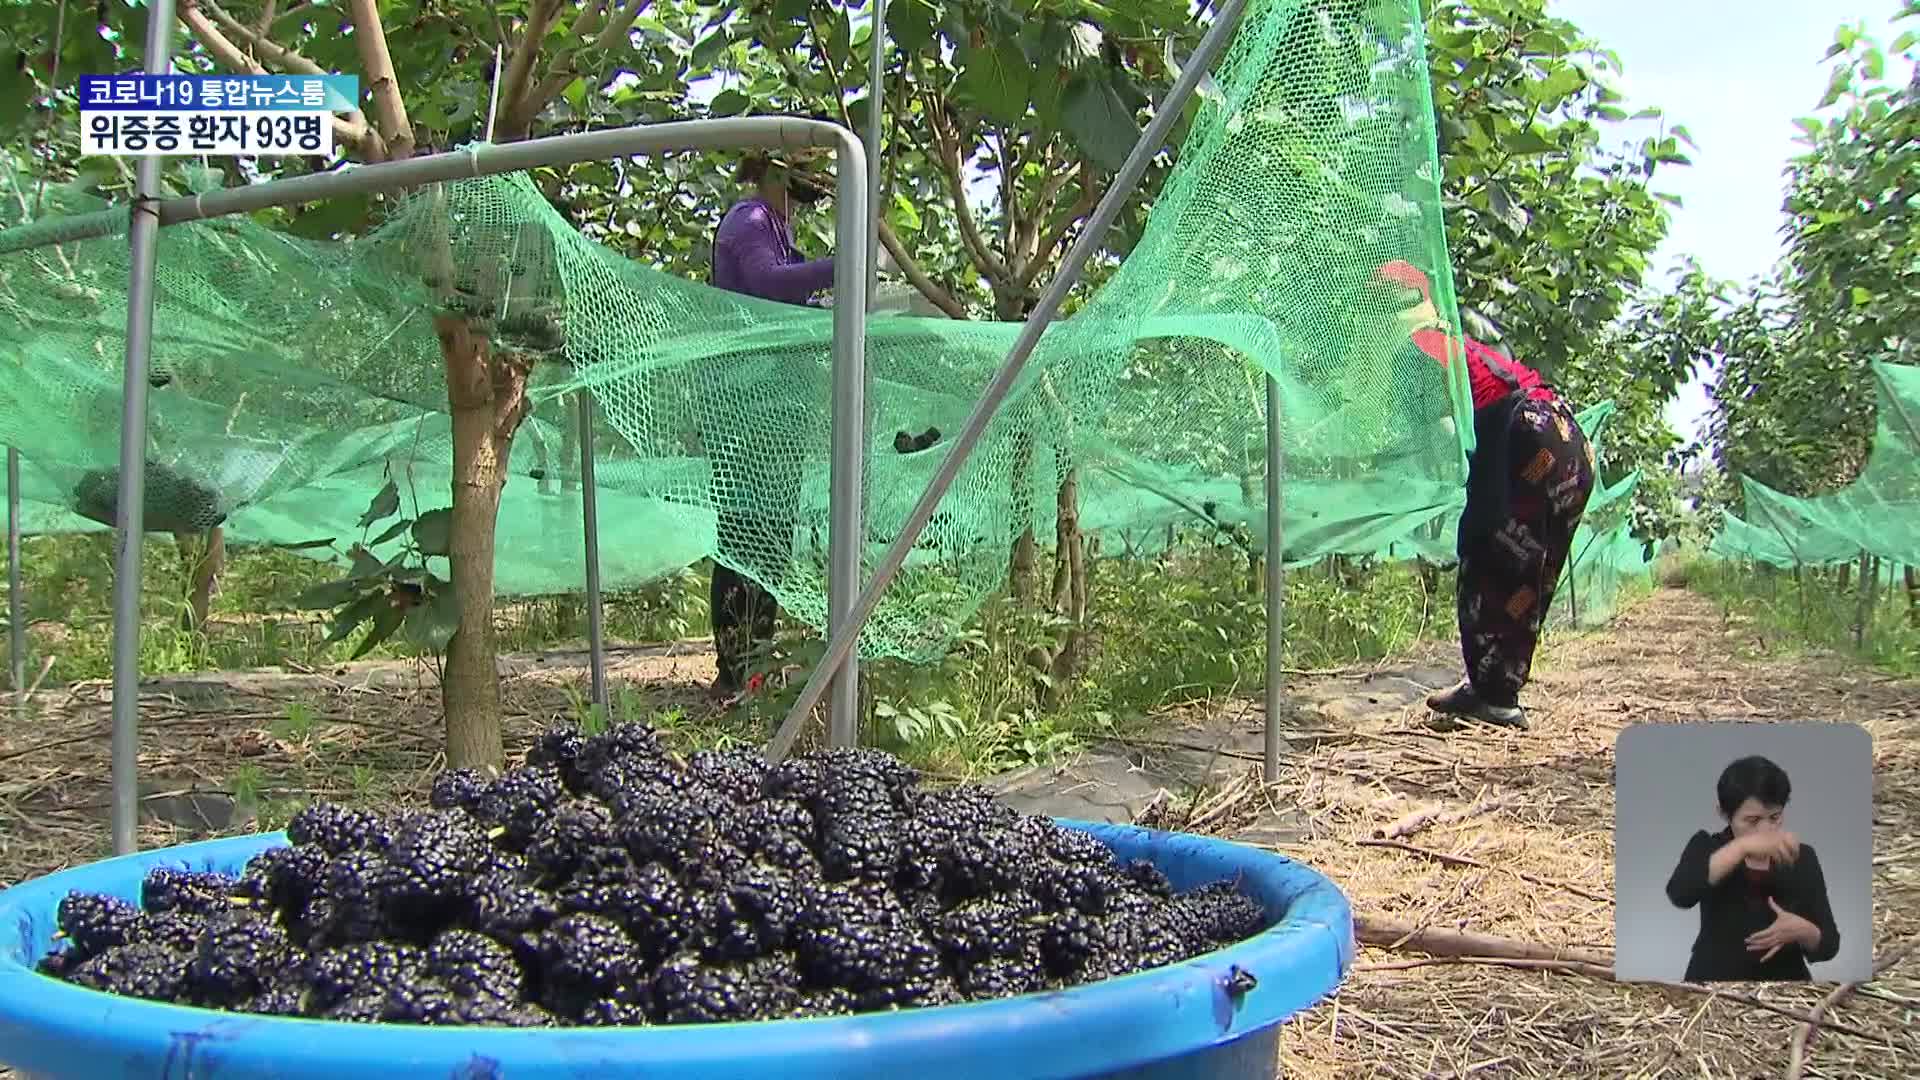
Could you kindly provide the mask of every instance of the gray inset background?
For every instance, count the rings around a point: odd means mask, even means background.
[[[1718,812],[1715,785],[1725,765],[1754,753],[1769,758],[1788,774],[1792,788],[1782,825],[1816,849],[1842,946],[1834,960],[1809,965],[1816,982],[1866,981],[1872,966],[1872,744],[1870,735],[1858,725],[1813,723],[1747,724],[1636,724],[1620,732],[1615,747],[1615,973],[1623,981],[1682,981],[1699,924],[1698,909],[1676,909],[1666,897],[1665,886],[1687,842],[1696,830],[1718,831],[1727,824]]]

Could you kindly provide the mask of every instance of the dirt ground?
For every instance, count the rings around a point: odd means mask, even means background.
[[[1336,879],[1353,902],[1365,945],[1342,991],[1287,1026],[1282,1059],[1288,1077],[1610,1076],[1887,1077],[1920,1075],[1920,1040],[1910,1028],[1920,1003],[1920,955],[1892,964],[1920,935],[1920,688],[1821,658],[1746,659],[1754,634],[1693,593],[1662,588],[1596,633],[1554,641],[1529,692],[1534,727],[1525,733],[1434,733],[1417,705],[1395,715],[1351,717],[1349,734],[1291,759],[1274,795],[1308,817],[1310,836],[1282,849]],[[1875,736],[1875,958],[1887,968],[1874,983],[1833,999],[1830,987],[1633,988],[1610,982],[1613,737],[1629,723],[1707,720],[1857,721]],[[313,672],[223,673],[153,682],[143,691],[143,846],[157,846],[258,828],[246,806],[308,796],[350,799],[419,796],[424,773],[438,763],[434,674],[417,666],[361,664]],[[40,694],[30,721],[0,724],[0,885],[106,855],[108,687],[87,684]],[[635,708],[702,707],[698,687],[713,674],[711,656],[694,643],[616,651],[609,672]],[[577,702],[585,663],[579,656],[510,657],[504,689],[512,745]],[[1473,809],[1471,816],[1385,840],[1375,835],[1412,812]],[[1505,959],[1460,944],[1460,931],[1493,936]],[[1457,664],[1457,653],[1437,647],[1418,659]]]
[[[1288,852],[1334,878],[1352,900],[1364,940],[1355,970],[1335,998],[1289,1024],[1283,1054],[1287,1077],[1891,1077],[1920,1075],[1920,1039],[1912,1028],[1920,1002],[1920,886],[1920,687],[1819,658],[1752,660],[1754,633],[1694,593],[1662,588],[1598,633],[1554,641],[1527,696],[1534,724],[1524,733],[1431,732],[1424,707],[1356,723],[1356,739],[1319,748],[1290,764],[1284,799],[1308,813],[1313,836]],[[1858,989],[1743,985],[1720,992],[1612,983],[1613,740],[1629,724],[1709,721],[1858,722],[1874,738],[1874,952],[1879,978]],[[1377,835],[1411,813],[1468,813],[1473,815],[1389,840]],[[1462,931],[1501,939],[1491,944],[1460,939]]]

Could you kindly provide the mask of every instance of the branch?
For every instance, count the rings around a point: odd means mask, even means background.
[[[1093,211],[1099,200],[1099,190],[1091,182],[1091,173],[1083,163],[1078,172],[1082,180],[1080,197],[1066,215],[1050,229],[1037,245],[1020,274],[1018,285],[1023,292],[1030,289],[1042,269],[1051,263],[1053,254],[1064,241],[1069,231]]]
[[[414,145],[414,137],[389,50],[386,34],[378,13],[376,0],[349,0],[349,8],[362,63],[370,82],[369,89],[381,133],[388,145],[388,156],[393,159],[403,159],[411,155]]]
[[[1445,853],[1423,848],[1395,839],[1362,839],[1353,842],[1358,846],[1387,848],[1430,859],[1449,865],[1502,871],[1532,884],[1560,889],[1585,899],[1604,904],[1614,903],[1611,898],[1569,883],[1545,878],[1466,856]]]
[[[222,29],[240,39],[248,49],[266,61],[302,74],[319,75],[330,74],[324,68],[295,51],[280,45],[254,31],[211,0],[189,0],[186,9],[197,13],[198,8],[204,7]]]
[[[512,49],[500,90],[500,99],[516,103],[526,96],[534,66],[547,34],[558,15],[563,0],[533,0],[528,15],[526,25],[518,43]]]
[[[1785,1075],[1787,1080],[1801,1080],[1807,1064],[1810,1044],[1817,1028],[1823,1025],[1827,1012],[1848,1000],[1862,984],[1854,982],[1840,984],[1827,994],[1807,1015],[1791,1040],[1789,1062]],[[1920,944],[1918,938],[1874,964],[1872,976],[1876,978],[1900,962]]]
[[[948,292],[932,280],[907,252],[887,222],[882,218],[878,224],[879,237],[882,243],[894,257],[902,272],[922,295],[953,319],[964,320],[968,318],[965,307]]]
[[[936,142],[935,160],[946,182],[949,195],[954,203],[956,218],[964,245],[982,273],[992,281],[1003,282],[1012,280],[1005,266],[989,249],[980,233],[967,200],[958,147],[958,133],[949,129],[944,120],[945,107],[930,97],[926,103],[928,120]]]
[[[509,130],[523,132],[531,128],[534,121],[573,80],[586,74],[579,69],[580,60],[590,53],[608,50],[627,37],[633,25],[649,6],[651,0],[624,0],[611,20],[602,25],[600,20],[605,11],[605,0],[582,12],[569,33],[577,39],[596,34],[590,44],[577,42],[549,65],[548,72],[537,85],[530,89],[508,110]]]
[[[206,15],[191,1],[179,10],[178,17],[215,61],[235,73],[253,75],[267,75],[268,71],[216,28]],[[384,159],[386,152],[385,141],[366,123],[363,113],[356,111],[331,117],[337,143],[358,149],[363,160],[376,162]]]
[[[1003,128],[998,133],[997,157],[1001,176],[1002,219],[1001,224],[1001,245],[1010,260],[1017,258],[1014,241],[1017,212],[1017,156],[1014,152],[1007,130]]]

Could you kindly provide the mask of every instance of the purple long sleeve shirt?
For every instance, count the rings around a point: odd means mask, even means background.
[[[804,305],[813,294],[831,286],[833,278],[833,258],[804,261],[794,245],[790,224],[761,199],[751,197],[734,205],[724,216],[716,235],[713,251],[712,285],[720,288],[778,302]]]

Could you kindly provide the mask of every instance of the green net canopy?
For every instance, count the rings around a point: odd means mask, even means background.
[[[1747,477],[1741,477],[1746,519],[1727,514],[1709,550],[1717,557],[1753,560],[1784,568],[1799,565],[1824,565],[1853,561],[1864,553],[1894,564],[1920,565],[1920,366],[1884,363],[1874,364],[1877,410],[1875,435],[1866,467],[1853,482],[1836,492],[1804,498],[1787,495]]]
[[[455,307],[532,367],[529,416],[512,442],[498,533],[497,587],[506,596],[578,591],[583,579],[576,401],[592,396],[603,580],[611,587],[643,583],[711,555],[769,585],[792,616],[825,625],[831,313],[738,296],[628,260],[582,237],[522,174],[456,182],[410,193],[370,235],[336,243],[295,238],[243,216],[162,229],[159,247],[146,517],[155,532],[225,527],[231,542],[290,544],[363,538],[356,519],[388,475],[413,515],[450,504],[451,426],[436,315]],[[860,640],[863,655],[931,659],[1006,579],[1009,547],[1024,528],[1051,537],[1062,478],[1077,477],[1083,527],[1117,540],[1184,522],[1260,522],[1265,469],[1264,377],[1280,379],[1284,416],[1286,560],[1299,563],[1333,553],[1450,556],[1471,428],[1462,365],[1441,366],[1413,347],[1369,279],[1383,261],[1406,259],[1433,278],[1437,309],[1452,315],[1427,67],[1416,0],[1368,0],[1329,12],[1303,0],[1255,0],[1220,64],[1139,243],[1078,313],[1052,326]],[[23,451],[25,524],[39,533],[94,528],[114,519],[128,262],[124,234],[0,254],[0,438]],[[894,432],[957,431],[1014,340],[1018,325],[875,314],[868,325],[867,560],[892,539],[946,451],[895,452]],[[106,204],[78,190],[52,188],[41,236]]]

